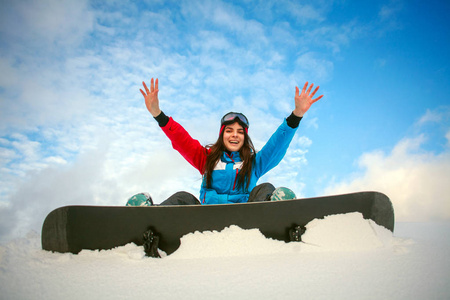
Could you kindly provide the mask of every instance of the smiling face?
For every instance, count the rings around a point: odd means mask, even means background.
[[[244,132],[244,128],[237,122],[225,126],[223,136],[223,141],[225,146],[228,151],[232,152],[236,152],[240,150],[244,143],[245,136]]]

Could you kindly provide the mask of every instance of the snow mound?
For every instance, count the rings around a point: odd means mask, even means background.
[[[226,257],[252,255],[260,255],[286,253],[301,252],[330,251],[362,251],[388,247],[393,245],[393,240],[392,232],[370,220],[364,219],[361,213],[349,213],[345,214],[328,216],[323,219],[315,219],[306,225],[306,232],[302,237],[302,243],[298,242],[288,243],[267,238],[257,229],[244,230],[235,225],[228,227],[221,231],[211,231],[190,233],[181,238],[181,246],[176,252],[168,257],[172,259],[184,259],[214,257]]]
[[[181,238],[181,246],[176,252],[169,256],[171,258],[184,258],[182,259],[213,257],[225,257],[250,255],[259,255],[279,253],[286,251],[286,245],[283,241],[279,241],[265,238],[263,234],[257,229],[244,230],[237,226],[233,225],[219,232],[215,231],[198,232],[187,234]]]
[[[351,213],[326,216],[324,219],[315,219],[306,225],[306,232],[302,237],[302,241],[307,244],[317,246],[323,249],[338,251],[356,251],[369,250],[384,247],[391,246],[393,242],[392,232],[385,228],[376,224],[375,221],[364,219],[361,213],[355,212]]]
[[[143,246],[138,246],[134,243],[130,243],[126,245],[114,248],[113,250],[82,250],[78,255],[79,257],[94,258],[100,256],[103,258],[116,257],[120,257],[124,260],[129,260],[127,259],[136,260],[140,260],[144,258],[145,254]]]

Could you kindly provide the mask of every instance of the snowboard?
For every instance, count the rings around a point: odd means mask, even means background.
[[[58,208],[49,213],[43,224],[42,231],[42,248],[46,250],[64,253],[68,252],[76,254],[85,249],[95,250],[110,249],[130,243],[143,245],[143,235],[149,228],[159,236],[159,243],[158,248],[171,255],[180,245],[180,238],[184,235],[197,231],[219,231],[232,225],[236,225],[243,229],[249,229],[258,228],[266,237],[287,242],[291,241],[292,229],[302,227],[314,219],[336,214],[342,214],[352,212],[360,212],[365,219],[370,219],[391,231],[394,230],[394,213],[392,203],[386,195],[376,192],[360,192],[348,194],[299,199],[236,204],[132,207],[118,206],[67,206]]]

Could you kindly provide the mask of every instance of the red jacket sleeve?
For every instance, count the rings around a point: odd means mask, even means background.
[[[167,136],[171,140],[173,148],[176,150],[193,166],[203,175],[205,170],[205,166],[207,155],[209,150],[202,146],[199,141],[192,138],[189,134],[180,124],[176,122],[170,117],[168,122],[166,126],[161,127],[163,131]]]

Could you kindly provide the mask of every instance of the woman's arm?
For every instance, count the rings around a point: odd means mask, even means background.
[[[295,102],[295,108],[291,115],[282,123],[263,148],[256,154],[255,161],[256,164],[255,171],[256,176],[260,177],[279,164],[284,157],[298,126],[300,121],[305,113],[308,111],[312,104],[316,102],[324,96],[322,95],[314,99],[312,99],[320,87],[317,87],[311,94],[313,83],[308,89],[308,82],[306,82],[300,94],[298,86],[294,98]]]
[[[172,147],[176,150],[193,166],[202,174],[204,174],[204,171],[208,150],[200,144],[200,142],[191,137],[187,131],[178,123],[171,118],[170,117],[167,126],[161,127],[166,136],[172,141]]]
[[[158,91],[159,93],[158,84],[158,79],[154,80],[152,77],[149,90],[147,86],[143,81],[145,92],[141,89],[140,90],[144,97],[146,106],[148,110],[156,120],[164,132],[171,141],[173,148],[179,152],[184,158],[202,174],[203,174],[205,161],[206,161],[207,151],[198,141],[192,138],[182,126],[164,114],[161,110],[159,106]]]

